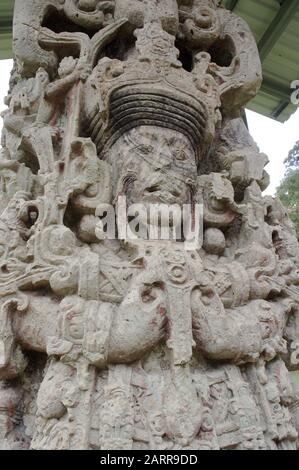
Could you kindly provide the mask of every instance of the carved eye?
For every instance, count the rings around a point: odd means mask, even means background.
[[[139,148],[139,150],[143,153],[147,155],[153,152],[154,148],[150,145],[141,145]]]
[[[88,197],[95,197],[98,193],[99,189],[98,184],[94,183],[95,184],[92,184],[87,188],[85,192]]]
[[[181,161],[186,161],[187,159],[187,155],[185,151],[183,150],[179,150],[174,153],[176,160]]]

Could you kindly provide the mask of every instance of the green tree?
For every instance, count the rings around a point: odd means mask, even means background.
[[[289,171],[298,170],[299,168],[299,142],[298,140],[291,151],[290,151],[288,156],[284,163],[285,163],[287,172]]]
[[[280,185],[277,189],[277,195],[281,200],[284,205],[287,209],[291,219],[295,224],[298,240],[299,238],[299,140],[290,152],[285,162],[286,172],[284,177]]]

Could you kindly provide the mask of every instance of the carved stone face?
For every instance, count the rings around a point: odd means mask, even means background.
[[[183,205],[191,202],[192,196],[192,188],[195,184],[197,172],[195,152],[187,137],[174,130],[151,126],[141,126],[130,131],[119,139],[109,153],[108,160],[113,169],[114,189],[114,196],[126,195],[128,203],[158,204],[162,203],[170,205],[175,204]]]
[[[50,81],[49,78],[49,76],[46,70],[42,67],[40,67],[37,72],[36,75],[36,79],[42,84],[46,86]]]
[[[149,423],[152,431],[155,436],[160,437],[164,434],[165,430],[165,425],[163,415],[161,412],[157,411],[150,416],[150,421]]]
[[[72,73],[74,70],[77,64],[77,60],[72,57],[66,57],[60,62],[58,72],[59,77],[63,78],[64,77]]]

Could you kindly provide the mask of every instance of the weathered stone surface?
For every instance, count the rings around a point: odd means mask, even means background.
[[[261,82],[261,67],[254,38],[244,21],[219,6],[217,0],[64,0],[16,0],[14,31],[15,61],[4,119],[0,165],[0,448],[8,449],[296,449],[298,445],[298,393],[289,382],[288,371],[299,369],[299,252],[295,232],[279,200],[261,195],[269,180],[264,168],[268,158],[258,150],[242,120],[242,108],[256,93]],[[100,230],[98,208],[119,207],[119,196],[126,196],[127,204],[191,205],[193,217],[200,204],[203,208],[203,247],[187,249],[183,238],[161,241],[110,239]],[[173,216],[172,225],[177,231],[183,222]]]

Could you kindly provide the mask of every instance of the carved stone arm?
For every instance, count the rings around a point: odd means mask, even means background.
[[[166,311],[165,294],[163,290],[163,286],[157,283],[149,283],[147,284],[140,284],[133,288],[116,311],[114,320],[112,325],[108,357],[109,362],[129,362],[140,358],[152,349],[162,340],[165,335],[166,328]]]
[[[53,335],[58,321],[58,312],[59,306],[57,302],[47,298],[43,298],[31,293],[28,307],[25,313],[21,315],[19,314],[14,315],[13,326],[14,333],[16,340],[24,350],[32,350],[45,353],[47,349],[47,342],[49,336]]]
[[[15,334],[13,322],[13,314],[17,312],[22,315],[27,308],[27,299],[16,295],[15,297],[7,298],[2,301],[0,312],[0,379],[12,379],[22,373],[26,367],[27,363],[25,358],[23,355]]]
[[[69,75],[63,78],[57,80],[49,85],[45,93],[45,98],[49,100],[52,100],[63,94],[68,92],[73,85],[77,82],[83,77],[84,77],[83,70],[84,69],[78,69],[78,68],[75,70]]]
[[[59,357],[65,362],[75,364],[79,356],[87,363],[92,364],[99,368],[105,367],[109,363],[129,363],[142,357],[156,346],[166,335],[167,326],[166,313],[166,300],[163,285],[148,278],[146,283],[142,276],[135,281],[133,286],[119,306],[105,302],[93,300],[85,300],[75,295],[67,296],[60,304],[55,300],[35,297],[31,298],[29,308],[25,315],[15,317],[14,324],[14,330],[17,341],[23,348],[43,352],[47,352],[49,356]]]
[[[288,344],[288,355],[284,358],[287,364],[288,370],[299,370],[299,307],[297,301],[293,306],[293,307],[289,316],[287,324],[285,329],[284,336]]]
[[[268,303],[263,301],[254,301],[248,306],[230,310],[225,310],[220,299],[210,286],[202,286],[194,289],[191,301],[193,321],[193,334],[198,349],[208,358],[214,360],[228,360],[237,363],[256,362],[261,356],[270,361],[279,352],[285,352],[286,346],[285,341],[279,341],[274,316],[268,308]]]

